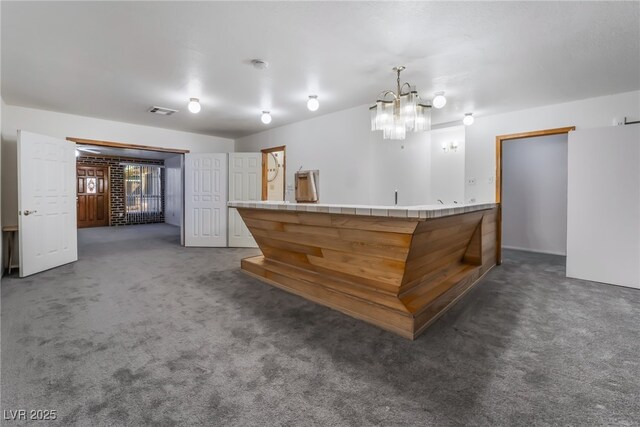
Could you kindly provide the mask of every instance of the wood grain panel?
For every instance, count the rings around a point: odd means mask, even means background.
[[[292,224],[302,224],[354,230],[383,231],[406,234],[412,234],[420,221],[417,219],[403,219],[380,217],[373,217],[313,212],[307,212],[287,211],[283,209],[251,209],[243,208],[245,211],[246,218]]]
[[[254,238],[264,254],[269,253],[272,257],[271,259],[285,262],[290,264],[319,274],[326,275],[360,285],[363,285],[379,292],[388,292],[396,295],[398,287],[397,283],[392,283],[379,281],[372,277],[353,275],[346,271],[342,270],[338,271],[327,268],[319,263],[314,264],[310,262],[308,257],[301,257],[300,254],[323,256],[324,249],[310,247],[293,243],[280,241],[273,239],[266,239],[262,237],[257,237],[254,233]],[[286,256],[285,251],[291,251],[298,254],[294,256]],[[279,251],[276,249],[284,249],[284,251]]]
[[[254,238],[256,241],[260,240],[259,244],[289,251],[302,253],[319,256],[322,256],[323,250],[315,246],[304,245],[302,244],[279,240],[274,239],[270,239],[254,234]]]
[[[359,253],[369,255],[373,257],[395,259],[405,261],[409,250],[408,245],[405,247],[393,246],[378,244],[371,244],[318,235],[311,235],[299,233],[291,233],[275,231],[276,230],[269,231],[254,229],[248,226],[253,235],[281,241],[337,250],[349,253]]]
[[[262,257],[250,258],[269,266],[269,270],[287,275],[292,278],[304,280],[319,284],[334,291],[386,306],[403,313],[408,313],[406,307],[396,298],[396,294],[392,292],[386,292],[374,289],[371,287],[323,274],[319,274],[315,273],[283,263]]]
[[[424,307],[414,318],[414,334],[417,336],[442,315],[479,281],[481,275],[478,269],[472,269],[460,282],[452,284],[451,288],[434,301]]]
[[[426,307],[457,284],[472,272],[477,271],[478,267],[460,263],[457,268],[452,269],[449,274],[439,281],[432,281],[425,283],[425,286],[414,288],[413,292],[408,293],[403,296],[402,301],[411,313],[420,313]]]
[[[259,258],[251,258],[243,260],[241,265],[242,269],[275,286],[320,304],[331,307],[348,315],[368,322],[410,339],[413,339],[412,327],[413,318],[410,314],[388,308],[380,304],[374,304],[367,300],[359,298],[347,296],[341,292],[332,290],[326,286],[319,286],[315,280],[309,281],[299,277],[290,277],[294,275],[288,270],[285,275],[281,273],[271,264]]]
[[[483,223],[479,223],[473,233],[465,252],[463,256],[463,262],[474,265],[482,265],[482,245],[483,227]]]
[[[78,166],[77,169],[77,224],[79,228],[102,226],[108,226],[110,222],[109,213],[109,200],[108,167]],[[90,192],[86,182],[89,179],[95,180],[95,188],[93,192]]]
[[[468,223],[477,223],[483,216],[482,211],[455,215],[439,218],[434,218],[421,222],[420,228],[415,230],[416,235],[431,231],[438,230],[453,226],[457,226]]]
[[[332,271],[338,271],[349,274],[353,276],[362,277],[396,286],[399,288],[403,274],[403,270],[400,271],[388,269],[388,270],[377,268],[375,264],[372,264],[368,267],[351,264],[329,259],[322,257],[308,256],[308,259],[311,264],[319,266]]]
[[[242,269],[278,287],[374,324],[408,338],[413,339],[473,286],[482,275],[496,264],[496,208],[459,215],[422,220],[305,212],[294,212],[285,210],[238,208],[240,214],[253,235],[263,255],[242,260]]]

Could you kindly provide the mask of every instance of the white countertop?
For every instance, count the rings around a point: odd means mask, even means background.
[[[443,217],[493,208],[498,205],[494,203],[458,204],[439,205],[393,206],[361,205],[341,204],[324,204],[298,203],[267,201],[229,201],[228,206],[234,208],[262,209],[327,213],[353,215],[390,217],[407,218],[422,218],[420,219]]]

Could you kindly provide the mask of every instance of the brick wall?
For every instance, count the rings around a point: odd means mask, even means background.
[[[157,165],[163,165],[165,161],[161,160],[138,159],[122,157],[111,157],[96,155],[88,155],[82,154],[77,160],[77,166],[108,166],[110,179],[109,181],[110,189],[110,225],[114,226],[164,222],[165,198],[165,171],[161,168],[161,212],[157,213],[148,213],[144,215],[126,215],[124,176],[124,166],[120,165],[121,162],[133,162],[142,164]]]

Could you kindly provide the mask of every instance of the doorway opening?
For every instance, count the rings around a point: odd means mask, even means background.
[[[166,236],[173,235],[177,241],[183,242],[183,168],[185,151],[162,148],[74,138],[66,138],[76,144],[76,191],[77,225],[79,229],[102,227],[102,231],[83,230],[79,234],[79,249],[82,249],[82,237],[93,240],[99,236],[105,241],[105,236],[112,235],[107,240],[115,239],[116,227],[149,224],[156,224],[156,227],[144,227],[139,230],[118,231],[117,235],[125,238],[132,233],[144,235],[146,231]]]
[[[262,200],[269,201],[284,201],[286,197],[286,146],[279,146],[261,150],[262,156]]]
[[[567,182],[567,150],[568,132],[575,130],[575,126],[529,132],[496,136],[496,202],[500,203],[498,219],[498,243],[496,248],[498,264],[502,262],[502,247],[506,248],[558,254],[566,254]]]

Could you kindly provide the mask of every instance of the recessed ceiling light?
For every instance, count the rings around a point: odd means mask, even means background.
[[[474,121],[473,113],[466,113],[463,119],[463,124],[467,126],[473,125]]]
[[[307,102],[307,108],[311,111],[317,111],[319,107],[319,103],[317,95],[309,95],[309,98]]]
[[[444,95],[444,91],[442,91],[436,93],[432,103],[433,107],[437,108],[438,109],[443,108],[446,104],[447,101],[445,96]]]
[[[188,108],[191,113],[199,113],[201,110],[201,106],[198,98],[190,98],[190,100],[188,104]]]
[[[269,63],[263,60],[259,59],[255,59],[251,60],[251,65],[256,69],[263,70],[268,68],[269,64]]]
[[[262,123],[266,124],[270,124],[272,120],[272,118],[269,111],[263,111],[261,117],[261,119]]]

